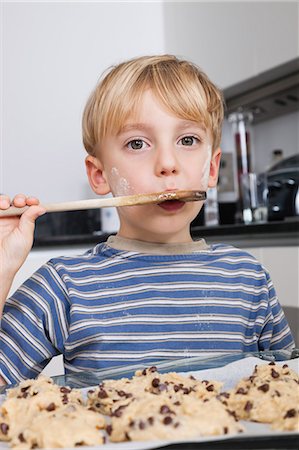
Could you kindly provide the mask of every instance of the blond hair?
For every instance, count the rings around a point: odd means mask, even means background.
[[[213,149],[219,148],[223,115],[223,97],[221,92],[209,79],[205,73],[193,63],[179,59],[172,55],[160,55],[158,56],[145,56],[132,59],[111,68],[109,72],[101,79],[88,99],[84,112],[82,124],[83,128],[83,141],[86,151],[92,155],[96,155],[96,149],[107,135],[119,133],[130,116],[135,115],[140,100],[146,89],[151,89],[156,96],[168,110],[181,118],[201,123],[211,132],[213,143]]]

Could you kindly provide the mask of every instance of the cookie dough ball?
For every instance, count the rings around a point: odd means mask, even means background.
[[[13,437],[10,445],[19,449],[48,448],[72,448],[76,446],[92,446],[104,444],[104,435],[100,430],[104,428],[105,422],[104,418],[98,413],[91,411],[80,405],[70,404],[51,412],[41,411],[39,415],[35,417],[34,421],[21,433]]]
[[[24,429],[28,427],[38,414],[42,411],[49,413],[69,404],[83,404],[83,398],[80,390],[63,387],[54,384],[52,379],[41,376],[35,380],[27,380],[20,383],[17,387],[13,388],[8,391],[6,399],[0,407],[0,440],[8,441],[22,433]]]
[[[299,382],[298,375],[285,364],[283,366],[273,363],[257,366],[251,376],[240,381],[234,389],[226,394],[222,393],[220,397],[226,406],[234,412],[239,419],[241,419],[271,424],[273,429],[299,431]]]
[[[143,398],[136,399],[129,404],[119,409],[112,416],[111,425],[107,426],[107,431],[110,436],[110,441],[117,442],[131,440],[151,440],[160,439],[164,440],[189,439],[187,438],[242,432],[243,428],[236,420],[226,409],[222,403],[214,397],[208,400],[201,400],[191,396],[183,396],[180,401],[175,400],[166,394],[156,396],[146,393]]]

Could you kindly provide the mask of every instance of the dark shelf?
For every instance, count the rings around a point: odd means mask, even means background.
[[[248,243],[253,246],[264,245],[289,245],[294,246],[299,245],[299,218],[295,218],[282,221],[245,225],[239,224],[212,226],[214,227],[196,226],[191,228],[191,233],[194,239],[205,238],[209,242],[229,242],[236,246],[236,243],[244,244]],[[40,236],[35,238],[34,244],[34,248],[57,246],[94,245],[97,243],[106,241],[110,233],[106,233],[96,232],[98,233],[65,235],[47,236]]]

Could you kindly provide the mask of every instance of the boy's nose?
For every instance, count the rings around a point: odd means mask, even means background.
[[[159,150],[158,153],[156,161],[156,171],[158,176],[162,176],[173,175],[177,174],[179,171],[179,166],[177,158],[174,151],[168,151],[164,149],[165,150]]]

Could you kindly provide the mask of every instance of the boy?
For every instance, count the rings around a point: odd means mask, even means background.
[[[166,202],[162,204],[119,208],[120,226],[117,235],[98,245],[83,256],[53,259],[43,266],[4,303],[16,271],[22,264],[31,248],[35,219],[44,212],[37,199],[16,196],[13,202],[16,206],[31,205],[21,218],[1,219],[2,303],[4,307],[0,335],[0,372],[4,382],[15,382],[27,377],[35,377],[53,356],[63,353],[66,372],[115,367],[139,362],[149,364],[157,360],[199,355],[203,352],[247,352],[290,348],[294,345],[288,325],[278,301],[269,275],[256,260],[245,252],[226,245],[207,245],[204,240],[192,242],[189,225],[202,208],[202,202]],[[98,194],[122,195],[188,189],[203,190],[216,186],[221,152],[219,148],[223,115],[223,102],[221,93],[195,65],[169,55],[136,58],[113,68],[99,83],[87,103],[83,119],[83,141],[87,151],[86,168],[91,188]],[[2,209],[9,208],[9,199],[2,196]]]

